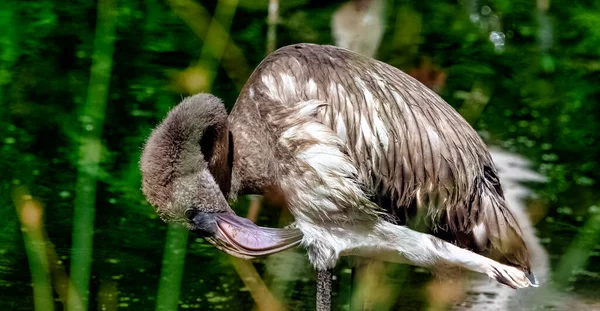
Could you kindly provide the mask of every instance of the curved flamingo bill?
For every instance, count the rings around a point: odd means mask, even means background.
[[[274,254],[299,245],[302,239],[302,234],[300,230],[293,228],[268,228],[258,226],[248,219],[238,216],[234,213],[230,212],[215,214],[216,224],[216,229],[213,235],[205,238],[219,249],[233,256],[246,259],[250,259]]]

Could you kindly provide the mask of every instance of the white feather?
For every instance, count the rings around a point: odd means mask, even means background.
[[[383,150],[387,153],[389,149],[389,139],[386,126],[385,125],[379,116],[376,110],[373,112],[374,128],[380,143],[383,148]]]
[[[294,77],[286,73],[281,73],[280,76],[282,81],[283,87],[283,91],[284,93],[282,97],[287,98],[289,99],[294,97],[296,94],[296,89],[294,79],[295,81]]]
[[[310,79],[309,79],[307,84],[306,86],[306,90],[307,96],[309,96],[311,98],[317,97],[317,86],[314,80],[312,78]]]
[[[275,78],[275,77],[270,74],[265,74],[261,76],[261,79],[263,83],[267,88],[267,94],[272,100],[276,100],[277,101],[281,100],[278,89],[277,88],[277,84]]]
[[[336,132],[338,136],[342,141],[342,143],[346,144],[347,142],[347,133],[344,118],[340,115],[342,114],[337,114],[336,121],[335,119],[336,128]]]

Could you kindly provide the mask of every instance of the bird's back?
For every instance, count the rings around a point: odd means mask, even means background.
[[[419,219],[435,234],[459,245],[492,255],[515,265],[528,269],[527,251],[521,237],[521,230],[505,203],[495,167],[483,141],[465,120],[436,94],[408,75],[389,65],[340,48],[308,44],[299,44],[282,48],[269,55],[257,68],[244,88],[232,115],[241,114],[241,110],[258,108],[259,115],[266,120],[300,112],[304,109],[317,106],[314,118],[337,134],[346,147],[345,151],[357,168],[358,178],[372,200],[388,212],[393,222],[407,224]],[[261,104],[260,95],[269,99],[269,105]]]

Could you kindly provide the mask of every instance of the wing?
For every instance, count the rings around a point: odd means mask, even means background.
[[[424,216],[434,232],[460,245],[503,257],[512,264],[529,269],[528,256],[518,223],[505,204],[495,167],[483,141],[465,120],[436,94],[408,75],[389,65],[340,48],[307,44],[300,44],[282,48],[268,56],[254,72],[244,90],[246,96],[265,96],[270,104],[257,104],[262,117],[289,116],[315,110],[311,120],[323,125],[333,132],[345,147],[345,151],[357,170],[358,179],[372,199],[396,217],[398,222],[406,221],[411,211]],[[279,118],[271,127],[278,127],[280,133],[292,126]]]

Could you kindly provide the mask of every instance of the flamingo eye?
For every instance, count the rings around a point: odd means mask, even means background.
[[[184,214],[187,219],[191,221],[192,220],[193,220],[197,213],[197,211],[193,208],[189,208],[185,210]]]

